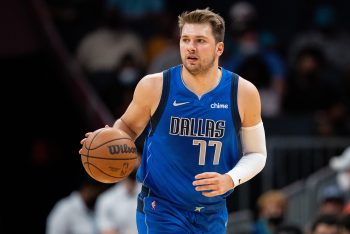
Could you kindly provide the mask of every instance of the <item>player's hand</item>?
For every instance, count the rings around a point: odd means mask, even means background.
[[[85,134],[85,138],[83,138],[80,142],[81,145],[84,145],[84,143],[89,136],[91,133],[92,135],[92,132],[88,132]],[[104,128],[109,128],[108,124],[107,126],[106,124]],[[81,148],[79,151],[79,155],[81,152]]]
[[[221,174],[214,172],[205,172],[195,176],[195,181],[193,182],[193,186],[195,186],[196,191],[202,191],[202,195],[206,196],[207,197],[212,197],[216,196],[221,195],[234,188],[234,184],[230,176],[226,174]]]

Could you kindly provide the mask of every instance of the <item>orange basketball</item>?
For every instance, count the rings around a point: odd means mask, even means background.
[[[91,177],[100,182],[107,183],[115,183],[124,179],[133,171],[137,163],[137,149],[133,140],[123,131],[115,128],[103,128],[95,131],[87,137],[80,151],[81,160],[85,170]]]

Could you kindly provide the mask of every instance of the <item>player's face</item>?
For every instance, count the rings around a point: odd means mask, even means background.
[[[207,71],[218,64],[218,57],[222,54],[223,50],[223,42],[216,43],[212,30],[211,26],[208,22],[204,24],[185,24],[183,27],[180,40],[180,50],[182,62],[184,66],[191,74],[196,75]]]

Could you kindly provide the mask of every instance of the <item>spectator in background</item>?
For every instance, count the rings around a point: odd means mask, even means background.
[[[144,70],[133,56],[127,53],[122,59],[118,67],[114,71],[112,77],[118,86],[118,89],[111,90],[110,97],[108,100],[111,103],[110,108],[112,112],[115,116],[120,116],[127,108],[129,104],[133,97],[133,92],[135,87],[137,83],[144,74]]]
[[[262,115],[266,117],[274,117],[280,114],[281,108],[281,103],[283,98],[285,85],[285,64],[281,57],[275,52],[263,46],[260,39],[261,34],[258,28],[257,23],[258,19],[256,10],[252,4],[243,1],[233,4],[230,10],[231,22],[233,29],[234,38],[231,38],[234,47],[232,52],[223,61],[224,66],[246,78],[248,80],[252,82],[259,89],[262,103]]]
[[[284,225],[280,226],[280,227],[276,229],[275,234],[303,234],[303,232],[301,228],[299,226],[295,225]]]
[[[142,65],[144,64],[143,42],[141,38],[136,34],[133,31],[123,28],[119,19],[113,18],[115,16],[109,16],[107,13],[105,23],[95,30],[89,33],[82,38],[77,48],[76,57],[83,69],[88,73],[96,73],[102,71],[110,71],[118,67],[123,57],[127,54],[129,54],[135,58],[136,62]]]
[[[345,206],[345,196],[344,194],[337,185],[330,185],[322,189],[319,198],[319,210],[318,215],[327,215],[325,214],[331,215],[335,215],[339,217],[342,215],[343,210]]]
[[[136,181],[136,170],[134,170],[129,176],[128,178],[116,184],[112,187],[103,193],[98,199],[96,205],[96,220],[98,228],[100,234],[137,234],[136,220],[136,216],[137,198],[139,191],[141,191],[141,184]]]
[[[143,40],[136,34],[128,29],[124,29],[121,20],[113,15],[108,15],[108,11],[104,24],[84,37],[81,41],[77,49],[76,58],[88,78],[90,82],[106,105],[111,110],[112,114],[117,116],[121,108],[119,108],[123,102],[125,91],[129,89],[133,90],[134,86],[143,75],[145,67],[145,63],[143,47]]]
[[[177,27],[177,17],[171,16],[173,15],[169,15],[163,18],[158,24],[159,32],[151,36],[147,43],[147,47],[146,51],[148,60],[148,64],[147,73],[156,73],[165,70],[169,67],[171,67],[181,63],[181,58],[178,46],[179,37],[180,37],[178,28]]]
[[[344,209],[344,213],[349,214],[350,214],[350,199],[349,201],[350,195],[350,146],[345,149],[341,155],[331,158],[329,164],[331,168],[337,172],[336,178],[338,186],[339,186],[341,190],[345,193],[346,199],[346,205]]]
[[[280,191],[276,190],[269,190],[261,195],[257,200],[258,214],[258,219],[254,225],[254,229],[253,234],[271,234],[276,232],[276,230],[284,224],[284,220],[287,209],[288,203],[287,199],[284,193]]]
[[[339,100],[339,91],[336,87],[336,73],[328,66],[329,64],[321,50],[319,48],[311,46],[312,47],[306,47],[301,50],[297,56],[296,63],[291,68],[288,80],[288,88],[286,106],[289,112],[314,112],[320,110],[324,110],[328,109]],[[325,93],[331,94],[326,96]]]
[[[325,136],[331,136],[346,135],[350,134],[349,94],[348,91],[346,74],[349,74],[350,66],[350,36],[349,32],[341,27],[341,22],[339,22],[335,8],[329,4],[321,4],[313,10],[313,22],[311,30],[302,33],[295,38],[288,49],[289,64],[295,74],[290,77],[288,86],[293,82],[298,83],[299,88],[290,90],[288,97],[285,99],[290,102],[299,103],[293,105],[300,105],[297,110],[298,112],[306,110],[311,111],[317,109],[318,112],[314,115],[316,126],[315,130],[317,134]],[[303,81],[297,76],[304,76]],[[314,51],[311,55],[310,47]],[[305,70],[302,74],[300,69]],[[300,70],[295,72],[296,68]]]
[[[289,60],[290,64],[296,64],[297,56],[305,47],[313,46],[317,46],[322,52],[333,67],[342,72],[347,71],[350,67],[350,36],[347,30],[343,29],[337,17],[337,13],[332,5],[326,4],[322,4],[315,8],[313,12],[313,24],[311,30],[304,32],[296,37],[289,48]]]
[[[334,215],[320,215],[313,221],[310,234],[339,234],[340,227],[338,219],[338,217]]]
[[[339,218],[342,216],[343,210],[345,206],[345,195],[337,185],[332,184],[323,188],[318,195],[318,208],[314,213],[313,217],[309,222],[305,224],[304,228],[308,233],[311,232],[312,226],[315,221],[318,217],[327,215],[334,216]]]
[[[58,201],[54,206],[50,212],[47,218],[46,230],[46,234],[95,234],[97,229],[95,222],[95,203],[98,196],[106,189],[107,189],[108,185],[98,182],[91,178],[87,175],[85,175],[80,187],[78,191],[73,191],[70,195]]]
[[[340,134],[345,131],[344,127],[346,116],[346,110],[343,101],[343,94],[344,94],[339,72],[338,72],[330,67],[328,62],[320,49],[312,46],[310,47],[306,47],[299,52],[297,59],[288,76],[286,96],[284,104],[286,112],[290,114],[297,113],[303,113],[312,117],[315,123],[315,133],[323,136],[336,135]]]

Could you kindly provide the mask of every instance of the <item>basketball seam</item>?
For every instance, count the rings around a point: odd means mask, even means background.
[[[137,157],[127,158],[109,158],[94,156],[85,154],[81,154],[81,156],[82,156],[98,159],[113,160],[124,160],[137,159]]]
[[[95,165],[91,163],[85,162],[84,164],[87,164],[88,163],[88,166],[93,165],[91,166],[96,167],[94,168],[100,171],[100,172],[108,176],[115,178],[125,178],[122,176],[120,177],[111,175],[107,173],[106,173]]]
[[[90,172],[91,175],[93,175],[93,174],[90,168],[89,157],[90,146],[92,145],[93,141],[97,136],[97,135],[103,131],[105,129],[101,129],[100,131],[96,133],[94,137],[92,139],[90,143],[89,148],[86,147],[86,144],[84,144],[86,149],[87,149],[87,161],[86,161],[88,164],[88,168]]]
[[[94,139],[97,135],[96,133],[96,135],[91,141],[89,148],[88,149],[85,144],[85,148],[88,150],[94,150],[104,145],[116,140],[121,140],[126,139],[132,141],[132,139],[128,138],[118,138],[110,140],[99,145],[94,147],[95,148],[90,148],[91,145]]]

